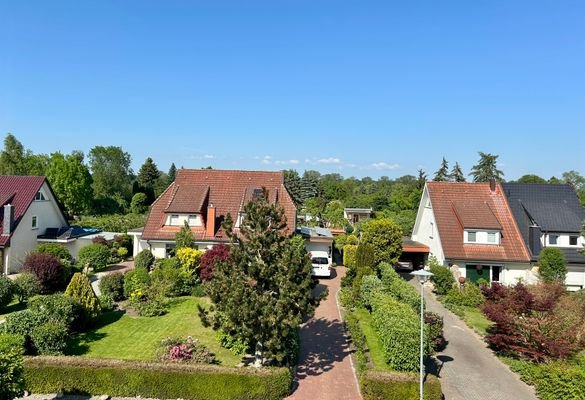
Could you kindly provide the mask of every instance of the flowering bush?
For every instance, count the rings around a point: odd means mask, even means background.
[[[169,337],[161,341],[159,348],[158,357],[161,361],[172,362],[200,363],[211,364],[217,364],[218,362],[213,353],[208,350],[206,346],[200,343],[198,339],[193,339],[190,335],[186,340]]]

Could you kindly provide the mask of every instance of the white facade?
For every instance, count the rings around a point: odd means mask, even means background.
[[[574,233],[570,234],[566,233],[558,233],[549,232],[541,234],[541,245],[544,247],[551,247],[574,248],[583,248],[585,245],[585,237]]]
[[[441,243],[431,202],[428,190],[425,186],[421,199],[415,223],[411,237],[412,239],[429,247],[429,257],[434,256],[440,264],[445,264],[445,258]]]
[[[332,264],[332,243],[312,242],[307,239],[305,241],[305,248],[308,254],[309,253],[319,252],[319,254],[326,254],[330,264]]]
[[[3,253],[4,259],[3,265],[5,274],[15,273],[19,272],[27,254],[37,246],[37,236],[44,233],[47,228],[63,227],[68,224],[57,204],[56,200],[52,194],[46,182],[44,182],[40,190],[45,200],[33,200],[31,204],[21,219],[14,231],[10,240],[10,246],[5,248]],[[37,223],[33,225],[33,220]]]
[[[467,277],[467,267],[469,266],[482,265],[489,275],[491,282],[499,282],[508,285],[512,285],[521,282],[528,284],[533,284],[538,282],[538,275],[536,269],[528,263],[494,262],[466,260],[456,260],[458,261],[451,262],[458,267],[458,276]]]

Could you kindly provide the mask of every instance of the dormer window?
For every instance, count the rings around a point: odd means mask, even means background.
[[[179,215],[175,214],[171,214],[169,218],[169,225],[174,226],[178,226],[179,224]]]
[[[496,232],[488,232],[487,237],[488,244],[489,243],[495,244],[496,242]]]
[[[500,231],[497,230],[467,229],[464,232],[464,238],[463,236],[464,243],[470,244],[493,245],[499,245],[501,236]]]
[[[550,234],[549,237],[549,245],[557,245],[558,243],[558,239],[559,235],[554,234]]]
[[[473,243],[477,241],[477,232],[473,231],[468,231],[467,234],[467,241]]]
[[[572,246],[577,246],[578,242],[578,236],[570,236],[569,239],[569,245]]]
[[[36,193],[34,200],[37,201],[42,201],[46,200],[46,199],[44,195],[41,191],[40,191]]]
[[[197,215],[189,215],[188,218],[188,222],[189,226],[195,226],[197,223]]]

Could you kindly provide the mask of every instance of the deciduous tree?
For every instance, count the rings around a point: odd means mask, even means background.
[[[132,171],[130,167],[131,161],[131,157],[129,153],[123,151],[121,147],[113,146],[95,146],[90,150],[89,157],[89,163],[93,179],[93,188],[96,196],[105,198],[122,199],[127,202],[130,200],[132,191]]]
[[[49,166],[46,171],[46,175],[57,197],[62,203],[70,215],[79,215],[90,208],[93,197],[92,178],[87,167],[83,163],[83,155],[78,153],[73,153],[70,155],[64,155],[60,152],[56,152],[51,155]]]

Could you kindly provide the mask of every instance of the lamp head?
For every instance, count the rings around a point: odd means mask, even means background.
[[[431,278],[429,277],[434,275],[434,274],[423,269],[419,270],[417,270],[410,273],[412,275],[418,278],[421,284],[426,282],[428,278]]]

